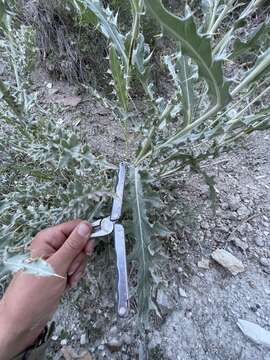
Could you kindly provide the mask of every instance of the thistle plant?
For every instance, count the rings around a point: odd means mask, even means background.
[[[269,88],[268,72],[270,68],[269,27],[268,19],[246,38],[242,36],[250,18],[264,2],[257,0],[251,0],[246,6],[233,0],[214,0],[202,1],[203,17],[198,19],[189,7],[185,7],[181,16],[174,15],[165,8],[160,0],[129,0],[132,21],[129,32],[123,33],[118,23],[118,13],[109,7],[105,7],[101,0],[69,0],[69,4],[75,8],[83,19],[96,27],[107,40],[107,51],[111,77],[112,95],[106,98],[89,87],[90,91],[111,110],[115,117],[121,123],[126,136],[127,150],[130,146],[129,131],[136,132],[138,140],[136,158],[129,160],[129,181],[126,198],[127,207],[132,213],[133,232],[130,236],[136,240],[130,255],[130,261],[137,265],[137,285],[135,291],[141,325],[146,326],[149,310],[155,306],[152,300],[152,288],[155,282],[155,269],[158,264],[159,236],[165,233],[153,214],[162,203],[153,185],[158,180],[181,177],[181,170],[188,166],[194,171],[201,174],[209,186],[211,197],[215,197],[214,179],[202,170],[200,166],[201,161],[216,157],[223,152],[231,150],[238,140],[257,130],[265,130],[269,128],[269,116],[270,110],[266,98]],[[162,30],[155,38],[168,37],[173,44],[166,55],[161,56],[159,67],[162,71],[162,78],[167,84],[166,95],[155,87],[153,79],[153,67],[155,50],[146,43],[141,24],[144,20],[145,15],[150,15]],[[60,172],[68,168],[68,164],[56,161],[54,169]],[[84,177],[93,163],[93,159],[86,166],[80,169]],[[144,93],[140,105],[136,99],[136,90]],[[241,63],[245,62],[245,56],[249,59],[248,68],[244,72]],[[42,161],[47,164],[52,153]],[[5,103],[10,103],[9,97],[4,95]],[[51,195],[51,190],[47,189],[46,193]],[[30,143],[35,146],[35,138]],[[230,70],[232,74],[225,76]],[[231,18],[235,19],[231,25]],[[44,126],[48,126],[44,120]]]
[[[203,176],[209,187],[212,200],[215,196],[214,179],[206,174],[200,167],[201,161],[218,156],[222,152],[230,150],[239,139],[257,130],[269,129],[269,109],[265,96],[269,90],[268,72],[270,68],[269,35],[269,20],[259,26],[247,39],[239,38],[240,30],[244,31],[250,17],[263,2],[259,0],[253,0],[246,6],[235,1],[224,1],[218,0],[202,1],[204,17],[199,22],[187,5],[181,17],[174,15],[165,8],[160,0],[129,0],[133,20],[129,31],[123,34],[118,25],[118,14],[97,0],[73,0],[83,17],[85,13],[91,14],[92,22],[108,40],[108,57],[110,65],[109,71],[112,77],[113,97],[108,104],[115,115],[122,123],[124,129],[136,123],[136,132],[143,135],[137,149],[137,155],[130,165],[130,207],[133,213],[133,234],[136,241],[131,258],[138,266],[137,299],[140,319],[145,323],[149,309],[153,306],[151,290],[155,277],[153,276],[156,263],[157,248],[152,239],[160,235],[161,227],[149,220],[150,211],[158,205],[157,196],[151,189],[151,185],[156,180],[181,177],[181,171],[187,166]],[[145,14],[150,14],[162,29],[159,37],[168,37],[176,44],[167,55],[162,56],[160,67],[168,69],[164,79],[170,83],[166,96],[162,96],[154,86],[152,72],[153,50],[146,44],[141,25]],[[248,54],[252,60],[248,70],[227,79],[224,73],[229,64],[241,61]],[[134,97],[134,84],[143,90],[144,112],[138,111]],[[232,25],[219,32],[220,25],[230,16],[234,15],[237,10],[237,18]]]

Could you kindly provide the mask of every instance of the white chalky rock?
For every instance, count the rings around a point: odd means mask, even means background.
[[[237,323],[237,324],[243,333],[250,339],[256,343],[262,345],[266,346],[270,348],[270,331],[265,330],[265,329],[258,325],[252,322],[247,321],[242,319],[239,319]]]
[[[236,275],[242,272],[246,269],[245,268],[242,262],[233,255],[227,251],[223,249],[216,249],[211,255],[214,260],[227,269],[234,275]]]

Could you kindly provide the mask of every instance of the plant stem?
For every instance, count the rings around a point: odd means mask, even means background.
[[[169,145],[176,141],[177,139],[181,138],[181,136],[185,135],[196,127],[197,127],[210,117],[217,113],[221,108],[221,106],[217,104],[216,105],[195,121],[179,131],[178,132],[163,143],[161,145],[157,146],[155,150],[160,150],[160,149]],[[153,150],[148,151],[144,156],[140,156],[140,154],[144,152],[142,151],[141,151],[135,162],[136,164],[137,165],[148,157],[153,153]],[[145,154],[146,147],[144,146],[143,149]]]
[[[130,75],[132,66],[132,62],[133,52],[138,35],[140,24],[141,9],[142,5],[140,1],[140,3],[138,7],[137,7],[136,3],[132,1],[133,15],[133,21],[131,33],[131,38],[128,56],[127,72],[127,76],[126,80],[127,84],[127,88],[129,88],[129,84],[131,76]]]
[[[239,116],[243,114],[250,106],[251,105],[253,104],[261,98],[266,92],[270,90],[270,86],[269,86],[265,89],[256,97],[245,107],[238,113],[235,115],[234,119],[231,120],[229,122],[230,124],[234,124],[236,122],[233,120],[240,117]]]
[[[216,14],[217,8],[219,4],[219,0],[215,0],[215,1],[211,17],[211,19],[208,26],[207,33],[210,33],[211,32],[211,28],[212,28],[215,21]]]
[[[252,70],[249,73],[240,83],[231,93],[232,98],[234,96],[244,88],[247,86],[259,75],[270,65],[270,49],[268,49],[267,52],[266,58],[262,60],[261,63]]]

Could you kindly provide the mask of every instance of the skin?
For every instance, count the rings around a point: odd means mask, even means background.
[[[31,275],[21,271],[15,274],[8,288],[0,302],[0,360],[7,360],[11,359],[33,344],[55,312],[58,306],[61,297],[67,288],[71,287],[75,287],[83,275],[86,266],[87,256],[92,254],[94,247],[94,241],[88,241],[91,233],[91,225],[85,221],[79,220],[74,220],[69,222],[62,224],[43,230],[36,235],[31,244],[30,249],[32,258],[41,257],[47,261],[53,268],[57,274],[63,276],[63,278],[55,277],[44,277]]]

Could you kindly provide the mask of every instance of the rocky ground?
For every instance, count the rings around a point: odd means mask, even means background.
[[[218,207],[214,217],[208,200],[207,187],[199,177],[184,171],[178,182],[173,184],[179,196],[175,201],[182,202],[187,211],[180,215],[182,223],[187,223],[182,232],[173,234],[166,241],[168,260],[162,271],[162,283],[157,292],[156,301],[161,313],[161,318],[154,318],[148,336],[149,359],[210,360],[270,360],[269,347],[257,344],[244,335],[237,324],[239,319],[247,320],[257,324],[266,330],[270,329],[270,285],[269,281],[270,263],[270,132],[254,135],[240,144],[235,151],[203,165],[204,169],[211,175],[215,175],[218,198]],[[113,281],[114,276],[113,261],[113,254],[108,246],[105,255],[97,252],[89,262],[87,272],[79,288],[68,293],[55,317],[56,330],[51,343],[49,359],[119,359],[124,360],[144,358],[144,349],[142,339],[138,335],[134,313],[135,309],[131,307],[129,319],[119,321],[115,315]],[[76,99],[80,102],[76,106],[68,104],[63,114],[75,126],[83,128],[89,127],[89,138],[97,137],[92,144],[96,151],[105,152],[109,156],[115,157],[124,152],[124,143],[117,125],[112,127],[112,120],[106,110],[92,102]],[[236,267],[230,270],[213,259],[213,252],[217,249],[224,249],[238,259]],[[63,98],[78,96],[68,88],[53,83],[51,94],[63,103]]]

